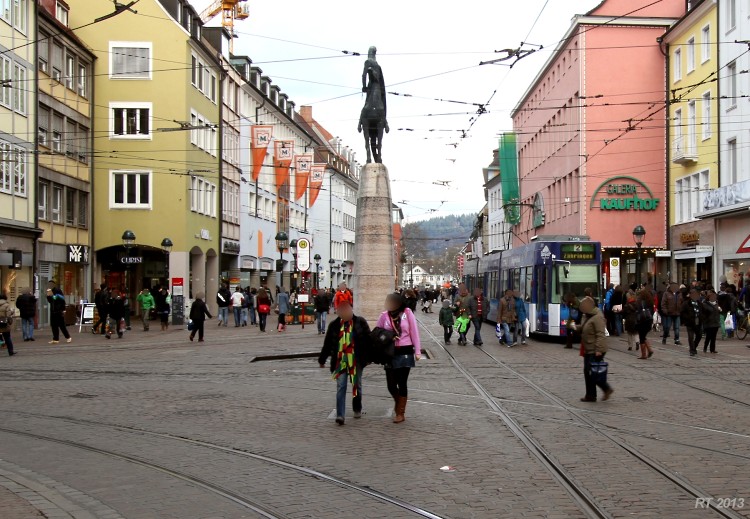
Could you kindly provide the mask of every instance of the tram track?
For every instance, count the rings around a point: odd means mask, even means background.
[[[454,366],[469,382],[477,391],[486,403],[501,419],[508,427],[543,464],[589,517],[610,517],[609,513],[578,483],[562,464],[556,461],[546,449],[512,417],[512,413],[502,408],[491,394],[454,355],[451,351],[444,347],[440,340],[426,324],[420,321],[420,325],[429,335],[434,343],[446,353]],[[659,462],[645,455],[589,418],[580,410],[569,405],[564,401],[532,381],[524,375],[482,348],[476,349],[548,400],[554,403],[556,407],[570,414],[581,424],[602,435],[609,441],[695,499],[705,498],[710,495],[685,479],[674,474]],[[718,507],[714,498],[708,505],[711,510],[720,516],[729,519],[739,519],[743,517],[732,510]]]
[[[363,485],[359,485],[338,477],[307,467],[269,456],[205,441],[182,436],[148,430],[142,428],[68,417],[16,411],[0,410],[0,412],[45,419],[55,419],[78,425],[105,427],[123,432],[137,434],[178,442],[227,454],[251,459],[297,473],[307,477],[353,491],[366,497],[404,510],[416,516],[431,519],[449,519],[426,510],[414,504]],[[178,471],[170,469],[162,465],[136,457],[77,442],[0,426],[0,432],[4,432],[70,446],[129,462],[167,474],[181,480],[193,483],[202,488],[234,502],[259,514],[260,517],[284,519],[284,516],[275,515],[265,507],[238,493],[203,479]]]

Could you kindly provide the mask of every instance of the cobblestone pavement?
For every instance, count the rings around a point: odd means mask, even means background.
[[[17,343],[17,357],[0,356],[0,517],[6,519],[36,517],[89,518],[392,517],[587,517],[586,512],[498,414],[511,418],[607,517],[750,517],[750,412],[750,350],[740,341],[719,342],[719,354],[689,358],[686,348],[655,342],[655,357],[639,361],[620,338],[609,338],[610,381],[616,390],[610,401],[584,404],[581,357],[556,342],[531,340],[528,346],[509,349],[498,345],[491,326],[484,326],[484,348],[443,346],[436,315],[420,315],[423,342],[429,354],[411,373],[406,423],[395,425],[381,367],[366,368],[363,391],[366,415],[339,428],[332,420],[335,384],[313,357],[253,362],[254,357],[318,352],[322,341],[312,326],[262,334],[255,328],[216,328],[215,321],[207,324],[206,343],[190,343],[184,330],[128,332],[122,340],[76,333],[72,344],[50,346],[44,331],[37,333],[37,343]],[[696,495],[713,499],[714,509],[696,508]]]

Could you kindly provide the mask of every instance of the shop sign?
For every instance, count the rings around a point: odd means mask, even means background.
[[[236,241],[224,239],[222,242],[222,247],[221,252],[228,254],[239,255],[240,251],[240,243]]]
[[[672,252],[668,250],[657,250],[655,253],[655,257],[662,258],[671,258],[672,256]]]
[[[200,232],[200,238],[204,240],[211,240],[210,231],[207,229],[201,229]]]
[[[703,246],[699,245],[695,247],[695,251],[698,252],[713,252],[713,246]]]
[[[691,232],[680,233],[680,242],[684,245],[696,244],[700,242],[700,235],[696,230]]]
[[[590,206],[591,210],[598,206],[601,210],[630,211],[655,211],[658,207],[660,201],[643,182],[633,177],[625,176],[617,176],[609,179],[602,183],[594,192]]]
[[[142,264],[143,262],[143,257],[131,256],[124,256],[120,258],[120,262],[123,264]]]
[[[298,240],[297,249],[297,267],[299,271],[305,272],[309,271],[310,267],[310,242],[307,238],[303,238]]]
[[[594,244],[564,244],[561,249],[562,260],[570,261],[595,260],[595,248]]]
[[[267,260],[263,260],[261,263],[261,270],[265,271],[269,271],[273,269],[273,264],[271,261]]]
[[[704,257],[700,257],[702,258],[696,258],[696,264],[705,264],[706,262],[706,258]]]
[[[82,245],[67,245],[67,253],[68,263],[76,263],[89,264],[89,247]]]

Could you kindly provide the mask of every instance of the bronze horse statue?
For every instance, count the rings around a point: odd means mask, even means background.
[[[366,95],[365,105],[361,112],[358,128],[358,132],[364,132],[367,154],[367,163],[372,163],[374,158],[375,163],[382,163],[382,141],[384,132],[389,133],[389,127],[387,122],[386,97],[385,85],[381,68],[376,60],[376,47],[370,47],[362,76],[362,90]]]

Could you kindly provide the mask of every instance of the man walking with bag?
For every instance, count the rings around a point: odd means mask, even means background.
[[[596,306],[594,300],[588,296],[580,300],[579,309],[583,315],[581,326],[570,322],[569,327],[573,328],[580,332],[582,340],[581,349],[581,354],[584,358],[584,375],[586,391],[585,397],[581,398],[581,402],[596,402],[597,398],[596,387],[599,386],[605,393],[601,400],[608,400],[614,391],[606,380],[606,370],[603,375],[599,369],[604,360],[607,350],[607,346],[605,333],[606,327],[606,321],[600,310]],[[595,373],[593,367],[597,368]]]

